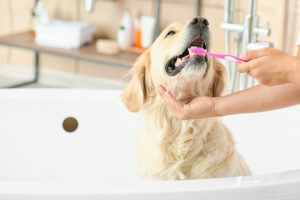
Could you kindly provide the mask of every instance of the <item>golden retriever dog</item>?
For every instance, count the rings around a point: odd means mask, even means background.
[[[150,48],[145,51],[137,60],[131,71],[132,79],[122,95],[122,100],[129,110],[133,112],[141,111],[145,124],[137,143],[137,165],[144,178],[154,180],[195,179],[201,178],[223,177],[249,175],[251,173],[241,155],[237,152],[232,133],[217,117],[179,121],[175,115],[171,112],[156,91],[156,87],[160,84],[164,85],[174,96],[177,100],[185,103],[198,96],[220,96],[224,89],[225,69],[215,58],[195,55],[187,50],[192,46],[199,46],[205,49],[209,48],[209,25],[206,19],[197,17],[184,26],[177,24],[170,25],[163,31]]]

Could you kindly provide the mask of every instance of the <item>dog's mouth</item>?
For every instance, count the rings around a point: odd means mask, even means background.
[[[198,37],[188,45],[186,49],[179,55],[175,56],[168,60],[166,66],[166,70],[167,74],[171,76],[175,76],[177,74],[187,65],[192,62],[207,62],[207,57],[203,55],[197,55],[193,53],[189,50],[192,47],[199,47],[205,50],[207,50],[207,45],[201,37]]]

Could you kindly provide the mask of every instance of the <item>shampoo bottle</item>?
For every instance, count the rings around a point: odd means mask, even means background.
[[[126,40],[126,33],[125,28],[124,26],[120,26],[119,31],[118,29],[118,34],[117,38],[119,47],[123,48],[127,47]]]
[[[139,48],[142,48],[141,41],[142,43],[142,34],[141,30],[140,21],[139,19],[135,19],[135,46]]]
[[[125,30],[125,47],[129,47],[133,45],[134,43],[134,27],[132,18],[129,10],[127,9],[124,14],[124,16],[122,22],[123,23],[121,23]]]

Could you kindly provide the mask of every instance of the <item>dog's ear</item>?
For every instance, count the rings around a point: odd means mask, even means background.
[[[225,67],[219,62],[215,59],[213,61],[213,66],[215,71],[213,83],[212,88],[212,96],[215,97],[221,96],[225,88],[225,80],[226,74]]]
[[[130,72],[132,79],[127,87],[124,91],[122,95],[122,99],[129,111],[134,112],[138,112],[142,107],[144,103],[147,98],[147,92],[146,77],[146,71],[150,66],[150,50],[148,49],[139,57],[133,66]]]

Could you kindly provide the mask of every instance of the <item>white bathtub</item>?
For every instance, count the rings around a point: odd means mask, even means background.
[[[239,115],[224,118],[224,122],[229,126],[234,133],[239,151],[243,154],[254,174],[254,176],[181,181],[153,182],[143,182],[136,178],[134,156],[134,143],[135,137],[142,125],[138,115],[129,113],[120,101],[120,91],[56,89],[1,89],[0,94],[0,200],[13,200],[20,199],[27,200],[45,199],[66,200],[70,199],[79,200],[106,199],[151,199],[160,200],[175,199],[244,200],[300,200],[300,109],[295,107],[281,110],[257,114]],[[62,129],[62,121],[69,116],[76,118],[79,123],[78,129],[72,133],[68,133]]]

